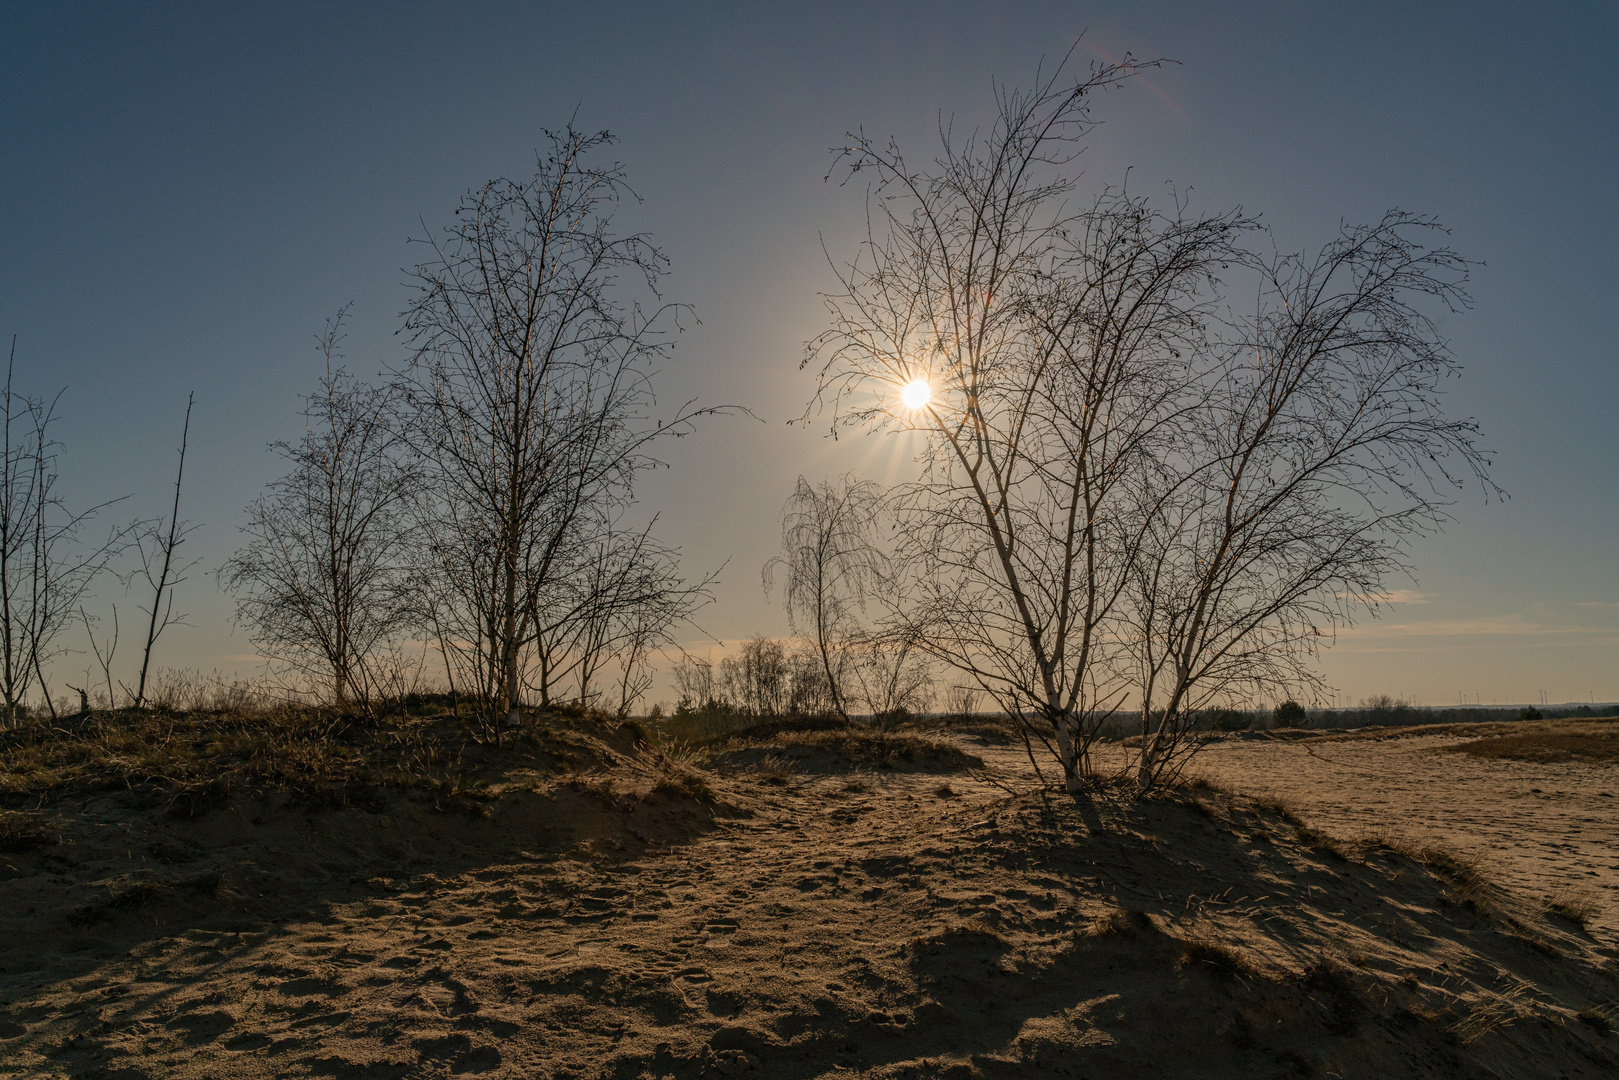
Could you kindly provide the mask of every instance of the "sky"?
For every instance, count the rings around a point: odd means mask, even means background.
[[[864,188],[825,181],[834,148],[852,128],[895,138],[916,158],[934,150],[940,117],[971,127],[990,118],[993,80],[1027,87],[1042,58],[1157,58],[1175,61],[1100,101],[1081,185],[1189,192],[1196,209],[1260,212],[1285,251],[1317,247],[1345,221],[1373,221],[1391,206],[1439,217],[1476,269],[1473,310],[1443,323],[1465,373],[1447,388],[1450,413],[1478,418],[1506,502],[1464,491],[1444,534],[1418,542],[1401,603],[1342,634],[1319,665],[1339,702],[1385,693],[1428,704],[1619,701],[1619,346],[1612,331],[1619,152],[1619,9],[1608,5],[1195,3],[519,4],[113,5],[11,2],[0,8],[0,335],[15,336],[18,389],[60,396],[63,494],[76,506],[127,495],[114,515],[163,514],[187,393],[197,393],[182,515],[200,525],[187,546],[201,561],[176,598],[191,618],[159,641],[155,664],[248,677],[259,665],[211,571],[239,547],[243,507],[281,470],[266,444],[299,433],[299,401],[323,370],[313,339],[332,312],[349,303],[348,366],[366,376],[401,361],[411,239],[442,227],[468,188],[530,170],[545,128],[609,129],[640,201],[623,212],[624,227],[649,230],[672,262],[663,292],[697,313],[659,379],[662,400],[746,405],[760,420],[718,417],[666,454],[670,466],[641,487],[642,505],[693,571],[725,567],[701,631],[720,642],[788,631],[758,572],[779,542],[777,516],[798,475],[817,481],[854,468],[883,483],[904,480],[909,457],[893,438],[826,440],[823,428],[794,426],[813,389],[799,365],[805,342],[827,326],[820,294],[836,287],[826,259],[851,253],[864,219]],[[107,579],[92,608],[129,619],[140,598]],[[71,677],[86,665],[82,652],[59,665]],[[127,628],[118,666],[133,665]]]

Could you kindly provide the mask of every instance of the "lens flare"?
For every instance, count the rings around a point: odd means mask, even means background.
[[[931,399],[931,390],[927,380],[919,378],[904,386],[901,392],[901,399],[907,408],[914,410],[924,407]]]

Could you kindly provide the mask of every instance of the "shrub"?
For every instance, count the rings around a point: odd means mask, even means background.
[[[1252,726],[1253,718],[1249,713],[1235,709],[1223,708],[1215,711],[1211,719],[1211,726],[1218,731],[1239,731],[1246,730]]]
[[[1278,728],[1300,728],[1308,726],[1309,720],[1306,709],[1296,701],[1289,699],[1275,707],[1273,715],[1274,726]]]
[[[1518,717],[1519,721],[1537,721],[1543,718],[1542,713],[1536,708],[1532,706],[1528,706],[1521,710]]]

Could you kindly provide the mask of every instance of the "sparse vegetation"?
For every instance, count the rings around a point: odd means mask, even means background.
[[[288,703],[182,711],[126,710],[64,721],[41,738],[32,730],[13,730],[0,737],[0,799],[56,800],[72,794],[116,790],[143,792],[187,818],[227,804],[234,792],[259,786],[283,790],[293,802],[314,807],[338,807],[371,800],[379,788],[425,793],[443,808],[463,811],[487,801],[486,784],[475,776],[485,763],[480,748],[469,740],[465,722],[453,716],[447,696],[417,695],[414,704],[390,703],[369,716]],[[611,742],[622,738],[618,724],[583,715],[576,718],[558,716],[516,740],[510,764],[549,774],[601,762]]]
[[[0,853],[33,851],[54,845],[58,839],[55,833],[35,815],[16,811],[0,810]]]
[[[1613,1030],[1613,1023],[1608,1012],[1595,1007],[1586,1007],[1577,1011],[1575,1015],[1579,1022],[1591,1028],[1599,1034],[1605,1036],[1610,1035]]]
[[[1454,747],[1454,751],[1482,758],[1497,758],[1544,763],[1571,762],[1607,763],[1619,761],[1619,722],[1541,721],[1534,724],[1534,730],[1495,735]]]
[[[1205,937],[1183,940],[1179,963],[1184,967],[1194,967],[1209,971],[1223,979],[1254,974],[1254,967],[1239,950],[1227,944]]]
[[[1545,905],[1548,913],[1584,929],[1599,910],[1592,893],[1564,890],[1547,897]]]

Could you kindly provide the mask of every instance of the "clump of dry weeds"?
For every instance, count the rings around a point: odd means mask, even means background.
[[[1241,951],[1210,936],[1200,935],[1183,938],[1178,964],[1183,968],[1195,967],[1209,971],[1222,978],[1234,978],[1257,973],[1255,967]]]
[[[1574,924],[1583,930],[1598,913],[1599,909],[1592,894],[1586,891],[1568,890],[1559,890],[1546,898],[1545,907],[1547,913]]]
[[[55,845],[58,841],[57,835],[35,815],[22,812],[0,810],[0,853],[16,853],[32,851]]]

